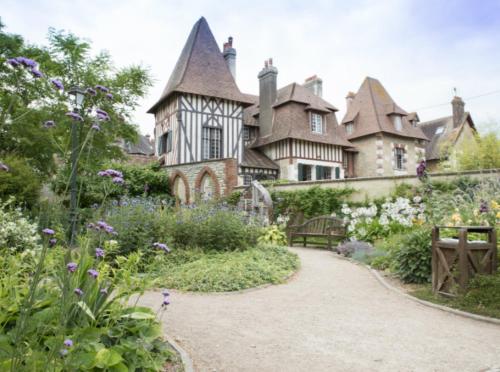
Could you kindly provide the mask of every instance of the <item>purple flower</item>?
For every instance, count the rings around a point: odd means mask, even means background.
[[[93,269],[89,269],[87,272],[91,277],[95,279],[97,278],[99,273],[98,272],[97,270]]]
[[[38,78],[40,78],[44,76],[40,71],[35,68],[32,68],[30,72],[32,73],[33,77]]]
[[[165,244],[163,243],[155,242],[154,244],[153,242],[153,247],[163,250],[165,253],[169,253],[170,251],[169,247]]]
[[[55,231],[51,229],[47,228],[46,228],[42,230],[42,233],[46,235],[54,235],[55,233]]]
[[[96,123],[94,123],[91,127],[91,129],[98,131],[100,131],[100,126]]]
[[[1,162],[0,163],[0,170],[7,172],[10,170],[8,166],[5,164]]]
[[[66,356],[69,352],[68,351],[67,349],[61,349],[59,352],[62,357]]]
[[[163,307],[165,307],[169,305],[170,303],[169,299],[166,297],[163,299],[162,306]]]
[[[167,290],[163,290],[162,293],[163,296],[166,297],[170,296],[170,294]]]
[[[86,92],[91,95],[94,96],[97,94],[96,90],[92,88],[90,88],[90,87],[86,89]]]
[[[425,160],[422,160],[419,164],[416,170],[418,178],[422,178],[426,176],[426,164]]]
[[[114,234],[117,232],[115,232],[113,227],[108,225],[103,229],[108,233],[110,234]]]
[[[481,203],[479,208],[479,212],[482,213],[487,213],[489,211],[488,204],[486,201],[482,200],[481,199]]]
[[[105,93],[109,92],[109,89],[106,87],[101,85],[97,85],[96,84],[95,89]]]
[[[75,288],[74,293],[79,296],[81,296],[85,293],[79,288]]]
[[[108,172],[108,174],[112,177],[116,177],[123,178],[123,174],[122,172],[111,169],[107,169],[106,172]]]
[[[9,64],[13,67],[18,67],[20,65],[19,61],[15,58],[10,58],[12,59],[8,59],[7,62]]]
[[[16,59],[18,63],[22,64],[23,66],[32,68],[33,69],[37,67],[37,63],[33,60],[29,58],[25,57],[17,57]]]
[[[79,121],[83,121],[83,120],[82,116],[77,113],[73,112],[67,112],[66,115],[67,116],[73,119],[74,120]]]
[[[45,122],[44,122],[43,126],[46,128],[51,128],[55,126],[55,122],[53,120],[49,120]]]
[[[66,339],[64,342],[64,346],[67,348],[69,348],[73,346],[73,341],[70,339]]]
[[[108,226],[106,222],[101,220],[100,220],[98,221],[97,222],[97,227],[101,228],[99,229],[104,229]]]
[[[52,247],[56,245],[57,241],[57,239],[53,238],[49,240],[49,246]]]
[[[101,247],[100,249],[99,247],[95,249],[95,254],[96,258],[100,258],[104,257],[105,253],[105,252]]]
[[[59,90],[63,90],[64,88],[64,87],[61,81],[57,79],[52,79],[50,80],[52,84],[53,84],[55,88]]]
[[[76,263],[72,262],[71,262],[67,264],[67,270],[71,273],[75,272],[78,266]]]
[[[122,185],[124,183],[124,179],[120,177],[113,177],[112,180],[113,183]]]
[[[96,174],[101,177],[105,177],[109,176],[109,173],[106,171],[100,171]]]
[[[111,93],[107,93],[106,96],[108,99],[112,100],[113,99],[113,95]]]
[[[87,228],[92,229],[93,229],[97,226],[93,223],[89,223],[88,225],[87,223]]]

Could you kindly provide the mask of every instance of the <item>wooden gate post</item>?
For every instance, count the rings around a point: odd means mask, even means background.
[[[492,245],[492,271],[493,275],[497,270],[498,266],[498,260],[497,243],[497,239],[496,230],[493,228],[489,233],[490,242]]]
[[[432,247],[431,245],[432,253],[431,263],[432,271],[432,286],[433,292],[435,292],[439,290],[438,285],[438,266],[437,245],[436,243],[439,239],[439,230],[437,227],[433,227],[432,230]]]
[[[467,229],[459,229],[459,239],[457,248],[458,252],[458,267],[459,273],[458,280],[459,288],[461,292],[465,292],[469,279],[469,274],[467,244]]]

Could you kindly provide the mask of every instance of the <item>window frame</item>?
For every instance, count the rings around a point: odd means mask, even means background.
[[[217,127],[204,126],[202,129],[202,160],[221,159],[223,156],[223,152],[222,129]]]
[[[394,151],[395,161],[395,169],[398,170],[404,170],[404,161],[405,149],[402,147],[395,147]]]
[[[244,141],[249,141],[250,139],[250,128],[249,128],[245,126],[243,128],[242,136]]]
[[[393,117],[393,124],[396,131],[401,132],[403,129],[403,125],[402,116],[400,115],[394,114]]]
[[[314,167],[310,164],[298,163],[298,181],[302,182],[305,181],[311,181],[312,179],[312,167]]]
[[[352,122],[348,122],[348,124],[347,122],[345,126],[346,130],[346,133],[349,135],[353,133],[354,131],[354,123]]]
[[[310,122],[311,132],[315,134],[324,134],[324,124],[323,126],[324,119],[322,114],[314,112],[311,112],[310,117]],[[317,120],[314,119],[319,119],[319,123]],[[319,131],[317,130],[319,127]]]

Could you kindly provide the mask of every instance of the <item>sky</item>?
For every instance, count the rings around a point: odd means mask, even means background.
[[[143,134],[153,134],[154,117],[145,112],[156,102],[168,80],[193,25],[201,16],[205,17],[220,47],[232,35],[237,53],[237,83],[241,91],[258,95],[257,73],[262,69],[264,60],[271,57],[278,70],[278,88],[293,82],[302,83],[309,76],[316,75],[323,79],[323,97],[339,109],[337,116],[339,122],[345,113],[345,96],[350,91],[356,92],[366,75],[379,79],[396,102],[408,112],[417,111],[422,122],[451,114],[451,101],[456,87],[457,94],[464,98],[468,110],[481,131],[492,130],[500,132],[500,0],[375,0],[371,1],[303,0],[230,1],[114,0],[95,1],[89,0],[0,0],[0,16],[7,32],[19,34],[31,43],[46,44],[48,27],[69,31],[92,42],[94,52],[109,50],[117,67],[140,64],[150,69],[155,82],[133,117]]]

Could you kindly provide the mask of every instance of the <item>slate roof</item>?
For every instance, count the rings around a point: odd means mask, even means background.
[[[154,148],[149,139],[145,136],[139,135],[137,143],[132,143],[129,141],[122,141],[121,146],[126,153],[132,155],[145,155],[150,156],[154,155]]]
[[[160,98],[148,111],[148,113],[153,113],[157,110],[158,106],[174,92],[190,93],[215,97],[244,103],[248,105],[255,103],[246,95],[241,93],[227,65],[205,18],[201,17],[193,27],[179,58],[164,90]]]
[[[276,100],[273,106],[274,111],[272,127],[272,133],[264,137],[260,136],[252,145],[253,148],[258,147],[287,138],[294,138],[313,142],[337,145],[347,147],[354,147],[351,143],[345,139],[345,135],[339,126],[335,114],[337,108],[298,83],[292,83],[278,90]],[[310,110],[323,113],[325,130],[323,134],[311,133],[309,114]],[[249,107],[244,110],[244,125],[258,126],[259,105],[256,104]]]
[[[279,166],[266,156],[262,153],[260,151],[254,150],[246,146],[243,153],[243,160],[241,166],[245,167],[262,168],[279,170]]]
[[[382,85],[379,80],[367,76],[355,95],[342,121],[342,125],[349,122],[354,122],[354,132],[346,137],[349,140],[369,135],[382,132],[400,136],[428,140],[428,139],[419,127],[415,127],[410,124],[407,117],[408,113],[403,109],[397,105]],[[391,114],[398,114],[402,116],[402,131],[396,130],[392,121]]]
[[[445,145],[451,145],[455,143],[459,136],[462,130],[464,125],[471,125],[474,131],[476,131],[469,112],[465,112],[460,125],[455,128],[453,126],[453,116],[449,116],[440,118],[425,122],[418,123],[418,126],[430,140],[426,147],[426,160],[439,160],[443,156],[442,151]]]

